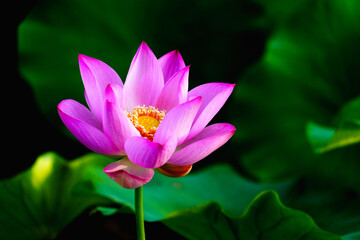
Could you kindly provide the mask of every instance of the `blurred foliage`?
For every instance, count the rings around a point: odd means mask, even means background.
[[[347,123],[343,124],[338,128],[336,130],[317,125],[313,123],[309,123],[307,127],[307,134],[310,142],[313,146],[315,152],[319,153],[323,153],[337,148],[343,147],[360,142],[360,129],[358,124],[351,123]]]
[[[330,128],[323,126],[321,126],[313,122],[309,122],[307,125],[306,130],[307,137],[309,142],[312,146],[315,153],[320,153],[325,152],[328,150],[341,146],[342,145],[336,144],[328,144],[333,135],[334,137],[335,129]]]
[[[89,207],[99,204],[107,204],[111,202],[105,198],[95,194],[87,195],[76,193],[72,190],[75,186],[84,180],[83,175],[87,168],[103,167],[109,159],[94,154],[82,157],[72,162],[67,162],[56,154],[52,153],[46,153],[39,157],[30,169],[10,179],[1,181],[0,186],[0,237],[3,239],[53,239],[68,224]]]
[[[262,181],[274,181],[296,176],[313,176],[312,181],[323,181],[331,185],[340,185],[359,189],[360,183],[358,172],[360,165],[358,158],[359,152],[355,147],[335,150],[328,154],[318,155],[314,154],[306,136],[306,126],[309,121],[315,122],[321,126],[336,127],[339,123],[338,115],[342,107],[359,95],[359,84],[360,72],[358,68],[360,48],[359,47],[360,31],[358,27],[360,22],[360,2],[355,0],[319,0],[317,1],[295,1],[298,7],[294,10],[292,5],[284,17],[279,17],[281,6],[277,5],[265,4],[266,13],[263,18],[259,19],[258,24],[269,24],[273,30],[262,59],[243,75],[236,89],[233,107],[238,109],[242,116],[231,115],[239,133],[234,140],[247,148],[245,154],[239,157],[240,163],[251,176]],[[322,132],[326,137],[328,133]]]
[[[360,232],[355,232],[357,233],[352,233],[347,235],[342,238],[345,240],[359,240],[360,238]]]
[[[343,107],[337,117],[337,120],[339,123],[336,129],[327,128],[327,127],[320,126],[314,123],[308,123],[307,130],[307,136],[309,141],[313,147],[315,152],[322,153],[334,149],[347,146],[353,144],[360,142],[360,99],[356,98],[352,100]]]

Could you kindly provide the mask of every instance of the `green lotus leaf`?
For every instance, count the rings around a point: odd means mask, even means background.
[[[293,182],[287,182],[280,184],[261,185],[252,182],[240,176],[228,165],[216,165],[198,173],[193,173],[181,178],[170,178],[157,173],[151,181],[144,186],[144,218],[148,221],[158,221],[165,218],[174,212],[196,206],[211,201],[219,203],[223,209],[225,213],[231,216],[240,216],[251,200],[260,192],[267,189],[274,189],[280,192],[285,191]],[[134,191],[120,187],[117,183],[113,181],[100,169],[93,168],[88,170],[85,176],[87,180],[91,181],[92,185],[87,185],[89,192],[94,192],[117,203],[128,207],[134,209]]]
[[[321,230],[309,216],[303,212],[286,207],[281,203],[277,194],[272,191],[266,191],[261,193],[251,202],[243,215],[239,218],[232,218],[223,213],[220,207],[216,203],[205,204],[174,214],[163,221],[164,224],[183,235],[188,239],[244,239],[248,240],[263,239],[273,240],[282,239],[328,240],[341,240],[340,236]]]
[[[82,157],[70,162],[65,160],[53,153],[47,153],[40,156],[30,169],[10,179],[0,181],[0,236],[4,239],[52,239],[69,223],[84,211],[90,207],[100,204],[108,204],[111,202],[105,198],[95,194],[90,195],[72,191],[78,184],[83,181],[83,174],[88,167],[103,166],[109,159],[93,154]]]

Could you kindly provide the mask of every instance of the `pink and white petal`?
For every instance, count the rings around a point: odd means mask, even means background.
[[[125,141],[129,138],[133,136],[140,136],[140,133],[136,129],[129,119],[125,114],[124,110],[120,108],[117,104],[113,103],[106,99],[104,110],[103,119],[104,117],[103,124],[103,130],[105,134],[117,147],[119,149],[123,151],[125,150],[124,145]]]
[[[182,145],[179,146],[178,149],[168,161],[167,164],[173,164],[179,166],[185,166],[193,164],[202,159],[206,157],[227,142],[231,138],[235,131],[235,127],[229,124],[223,123],[217,123],[209,126],[203,129],[198,135]]]
[[[105,99],[110,101],[121,107],[123,110],[123,88],[121,85],[115,84],[108,84],[105,90]]]
[[[188,99],[191,99],[192,97],[201,96],[203,100],[199,110],[195,119],[187,140],[189,140],[193,137],[197,135],[212,119],[222,107],[232,92],[236,84],[218,83],[208,83],[199,86],[191,90],[188,94]]]
[[[59,112],[61,112],[71,117],[72,118],[79,120],[93,126],[101,131],[102,131],[102,125],[100,121],[98,119],[90,110],[80,103],[74,100],[70,99],[67,99],[60,102],[57,107]]]
[[[77,118],[69,115],[61,110],[61,105],[58,109],[58,112],[61,118],[65,125],[74,136],[83,144],[88,148],[93,151],[100,154],[112,156],[124,155],[124,153],[120,150],[113,144],[111,140],[109,140],[101,130],[90,123],[92,121],[84,121]]]
[[[132,111],[134,107],[146,105],[147,106],[154,106],[159,95],[164,85],[163,75],[160,64],[155,56],[148,46],[143,42],[139,48],[135,56],[132,61],[124,86],[124,105],[126,110],[130,112]]]
[[[145,138],[141,137],[130,137],[125,143],[125,147],[126,153],[131,162],[142,167],[154,169],[159,167],[166,163],[171,156],[175,150],[176,146],[176,138],[170,138],[162,144],[156,143],[157,142],[152,142]]]
[[[88,104],[94,114],[102,121],[102,116],[104,99],[105,89],[108,84],[117,84],[122,86],[123,84],[120,78],[114,70],[102,61],[84,55],[78,54],[80,71],[87,96]]]
[[[156,104],[155,105],[158,109],[163,110],[169,111],[174,107],[183,103],[187,101],[188,84],[189,70],[189,66],[187,66],[173,75],[171,78],[165,85],[161,92]]]
[[[201,97],[196,97],[196,98],[175,107],[168,113],[167,113],[165,117],[160,124],[155,134],[153,141],[157,143],[163,144],[169,137],[174,136],[176,139],[178,145],[180,145],[186,138],[190,130],[192,124],[201,104]]]
[[[185,67],[185,64],[178,50],[174,50],[174,51],[168,53],[163,56],[158,60],[160,63],[162,70],[164,78],[164,79],[165,84],[174,74]]]
[[[105,167],[103,171],[112,179],[117,183],[123,187],[129,189],[133,189],[141,186],[149,182],[152,178],[154,174],[154,169],[149,169],[143,168],[133,163],[126,157],[118,161],[112,163]]]

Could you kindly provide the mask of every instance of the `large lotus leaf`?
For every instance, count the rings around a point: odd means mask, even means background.
[[[314,154],[306,136],[306,127],[308,122],[312,121],[322,125],[332,127],[338,124],[337,116],[344,105],[359,95],[360,73],[358,66],[360,53],[359,41],[360,37],[360,31],[358,27],[360,23],[360,2],[355,0],[319,0],[312,1],[295,11],[283,21],[277,21],[271,37],[268,41],[263,58],[240,79],[240,83],[235,90],[236,103],[231,107],[239,109],[239,116],[232,115],[238,132],[234,139],[248,148],[240,160],[241,164],[249,174],[263,181],[272,181],[294,176],[313,174],[317,177],[324,175],[326,179],[330,181],[344,183],[343,178],[351,186],[359,186],[360,181],[356,170],[360,168],[358,157],[359,151],[354,148],[348,148],[320,156]]]
[[[285,206],[281,203],[277,194],[271,191],[266,191],[258,195],[249,205],[245,212],[240,218],[228,217],[216,203],[204,204],[172,215],[163,221],[169,227],[183,235],[188,239],[235,239],[244,239],[248,240],[263,239],[271,240],[286,239],[323,240],[341,239],[341,237],[331,233],[321,230],[311,218],[311,217],[300,211],[291,209]]]
[[[342,235],[360,230],[360,213],[359,196],[356,191],[333,184],[329,182],[325,183],[322,183],[312,176],[311,178],[298,181],[295,185],[292,186],[286,194],[281,193],[280,197],[286,206],[305,212],[311,216],[320,228],[330,232]]]
[[[186,0],[180,4],[174,1],[156,0],[151,2],[146,0],[132,1],[104,0],[105,1],[64,0],[58,1],[44,0],[39,3],[28,15],[19,27],[19,66],[24,79],[30,83],[41,111],[50,119],[59,121],[56,111],[56,106],[61,100],[69,98],[85,103],[84,92],[78,66],[77,54],[84,54],[103,61],[112,67],[124,82],[132,59],[142,41],[146,41],[157,57],[173,50],[179,49],[187,65],[192,65],[190,79],[190,89],[205,82],[235,82],[236,77],[254,56],[253,48],[239,42],[246,43],[250,36],[241,34],[243,27],[246,23],[245,18],[252,18],[255,16],[246,12],[247,3],[219,0],[213,1],[196,1]],[[238,61],[241,54],[247,61]]]
[[[88,167],[104,166],[107,162],[107,158],[94,154],[85,156],[70,162],[66,161],[54,153],[47,153],[40,156],[30,169],[10,179],[0,181],[0,235],[2,239],[53,239],[65,226],[89,207],[100,204],[106,204],[110,202],[106,199],[96,194],[88,195],[73,193],[73,187],[83,181],[83,174]]]
[[[92,206],[111,206],[115,203],[120,205],[117,212],[129,212],[134,207],[133,203],[134,191],[122,188],[107,176],[101,169],[112,160],[95,154],[88,155],[69,162],[52,153],[41,155],[31,169],[11,179],[2,181],[0,185],[1,196],[0,203],[0,235],[5,236],[9,239],[34,239],[54,237],[62,228],[86,209]],[[332,193],[325,193],[315,189],[311,192],[298,191],[305,187],[291,182],[279,184],[267,185],[254,183],[241,177],[227,165],[216,165],[179,179],[169,178],[157,173],[150,183],[144,185],[144,203],[145,217],[147,221],[157,221],[169,218],[177,222],[176,217],[180,219],[187,216],[189,211],[199,214],[198,218],[200,222],[207,218],[219,221],[220,225],[208,226],[213,221],[207,221],[203,227],[213,229],[232,235],[234,229],[230,226],[222,226],[227,220],[236,218],[244,212],[247,206],[256,195],[263,190],[272,189],[277,190],[288,205],[307,212],[311,214],[323,229],[340,234],[357,231],[360,222],[359,215],[360,209],[356,208],[356,198],[346,197],[346,192],[336,190]],[[101,211],[113,214],[108,208],[100,207]]]
[[[144,212],[146,221],[160,221],[169,217],[182,215],[178,211],[193,212],[188,209],[194,207],[195,212],[202,212],[203,207],[212,206],[210,212],[217,212],[218,207],[227,216],[232,218],[240,216],[254,197],[263,190],[274,189],[278,192],[286,205],[310,214],[322,229],[341,235],[360,230],[360,208],[358,204],[359,197],[350,191],[334,185],[330,188],[328,182],[323,186],[312,178],[299,181],[293,181],[268,185],[256,183],[244,178],[239,175],[227,165],[216,165],[195,173],[191,173],[183,178],[169,178],[157,173],[151,181],[144,186]],[[104,215],[110,215],[119,212],[127,212],[134,208],[134,192],[120,187],[108,177],[99,169],[89,169],[85,177],[91,181],[91,185],[87,184],[84,189],[110,199],[117,203],[127,207],[119,209],[98,208]]]
[[[325,239],[329,240],[334,239],[341,239],[340,237],[322,230],[316,225],[310,216],[300,211],[291,209],[286,207],[281,203],[279,198],[276,193],[270,191],[259,194],[250,205],[246,212],[238,221],[239,226],[238,235],[240,239],[259,239],[259,237],[265,239],[309,239],[307,240]]]
[[[189,208],[210,201],[214,201],[220,204],[226,214],[230,216],[238,216],[244,211],[251,200],[260,192],[267,189],[274,189],[280,192],[285,191],[293,182],[289,182],[275,185],[260,185],[249,181],[240,176],[228,165],[216,165],[197,173],[193,173],[181,178],[170,178],[157,173],[151,181],[144,186],[144,218],[148,221],[157,221],[162,219],[177,211]],[[104,197],[111,199],[115,202],[122,204],[134,209],[134,191],[123,188],[113,181],[100,169],[93,168],[88,170],[87,179],[92,182],[92,186],[88,185],[83,187],[88,187],[90,192],[95,192]]]

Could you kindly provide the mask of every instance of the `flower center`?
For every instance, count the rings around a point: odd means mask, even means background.
[[[144,137],[151,141],[153,140],[154,136],[159,125],[165,116],[165,111],[160,111],[157,109],[151,106],[147,107],[143,106],[142,107],[138,106],[134,108],[132,113],[127,113],[127,117],[128,117],[135,127],[140,133],[142,137]]]
[[[154,128],[158,129],[156,128],[159,126],[160,122],[156,119],[152,117],[148,116],[142,116],[138,117],[138,124],[143,126],[144,127],[146,131],[150,131],[153,127]]]

